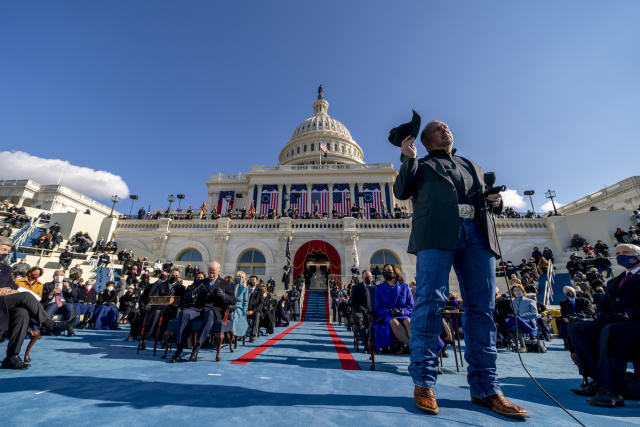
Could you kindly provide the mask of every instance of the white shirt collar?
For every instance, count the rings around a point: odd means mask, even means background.
[[[632,270],[631,271],[627,270],[627,274],[628,273],[630,272],[633,275],[637,274],[640,270],[640,265],[638,266]]]

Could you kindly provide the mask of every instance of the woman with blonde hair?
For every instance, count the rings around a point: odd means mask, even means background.
[[[248,304],[248,290],[246,280],[246,273],[243,271],[238,271],[235,276],[234,282],[236,299],[236,307],[234,313],[233,328],[233,332],[236,339],[243,337],[245,335],[248,328],[248,323],[246,315]]]
[[[512,315],[505,319],[505,328],[511,333],[515,334],[516,327],[521,333],[527,334],[537,335],[536,321],[538,314],[535,301],[525,297],[525,291],[523,286],[519,283],[515,283],[510,286],[510,292],[512,296]],[[521,352],[527,352],[522,335],[519,335],[520,339],[520,343],[518,343]]]

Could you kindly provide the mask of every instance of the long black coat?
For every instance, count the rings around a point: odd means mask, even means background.
[[[6,264],[0,261],[0,288],[10,288],[14,290],[18,290],[18,286],[14,283],[11,272],[11,268]],[[9,314],[8,309],[4,300],[4,297],[0,296],[0,331],[4,331],[8,330],[9,326]]]
[[[236,297],[232,284],[219,276],[211,288],[208,277],[195,283],[190,290],[185,293],[183,306],[203,310],[208,310],[212,309],[216,312],[217,318],[222,318],[222,314],[226,308],[236,304]],[[215,295],[215,289],[222,289],[225,297],[219,298]]]
[[[625,313],[629,316],[630,320],[636,321],[640,321],[640,272],[635,274],[618,289],[618,283],[626,276],[626,271],[615,278],[608,281],[604,299],[600,305],[599,310],[596,316],[596,320],[602,324],[606,324],[617,321],[616,315]]]
[[[396,178],[393,187],[395,197],[401,200],[412,199],[413,207],[412,229],[409,241],[408,252],[414,254],[425,249],[450,249],[456,246],[459,240],[460,229],[457,192],[451,179],[440,163],[434,158],[427,155],[420,159],[405,159]],[[486,210],[480,209],[476,216],[481,225],[488,240],[491,251],[498,257],[498,244],[493,232],[493,219]],[[484,206],[483,193],[485,189],[484,174],[481,168],[476,163],[458,156],[453,156],[456,162],[461,161],[471,165],[475,176],[475,180],[480,187],[477,192],[475,205],[477,211],[479,206]],[[496,215],[502,211],[502,202],[499,207],[491,208]]]
[[[264,296],[261,290],[260,290],[257,285],[252,294],[250,287],[248,290],[248,304],[247,311],[261,312],[263,308]]]

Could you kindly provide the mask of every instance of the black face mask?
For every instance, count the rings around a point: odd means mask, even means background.
[[[383,277],[388,281],[392,280],[395,276],[396,275],[392,272],[388,271],[384,271],[383,273]]]
[[[370,285],[371,283],[371,279],[370,277],[366,277],[364,280],[364,282],[366,285]]]
[[[169,283],[173,283],[177,280],[175,276],[171,276],[169,279]]]
[[[7,258],[8,258],[9,254],[0,254],[0,262],[6,262]]]
[[[570,298],[574,298],[575,296],[576,295],[572,292],[567,292],[567,296]]]

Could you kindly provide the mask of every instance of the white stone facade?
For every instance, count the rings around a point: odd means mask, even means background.
[[[557,209],[558,213],[564,215],[569,215],[586,212],[594,207],[603,210],[637,210],[640,205],[640,176],[632,176],[584,197],[561,207]]]

